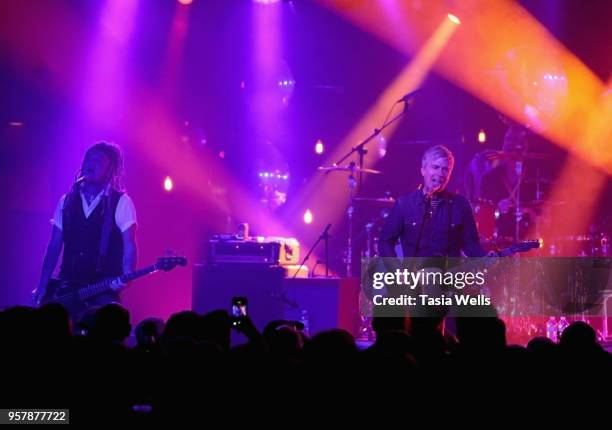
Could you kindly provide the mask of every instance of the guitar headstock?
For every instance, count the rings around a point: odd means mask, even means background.
[[[167,256],[165,257],[159,257],[155,265],[158,270],[169,271],[173,269],[177,266],[185,266],[187,263],[187,258],[180,256]]]

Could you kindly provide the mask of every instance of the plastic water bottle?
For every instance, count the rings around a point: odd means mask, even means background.
[[[557,342],[558,336],[558,327],[555,316],[550,316],[546,324],[546,336],[554,342]]]
[[[564,316],[561,316],[558,322],[558,338],[560,338],[564,330],[569,326],[569,322],[567,320]]]
[[[308,311],[304,309],[302,309],[300,317],[300,321],[303,325],[304,326],[303,331],[304,334],[309,335],[309,328],[310,324]]]
[[[609,256],[610,249],[609,248],[609,240],[607,235],[602,234],[601,237],[601,255],[604,256]]]

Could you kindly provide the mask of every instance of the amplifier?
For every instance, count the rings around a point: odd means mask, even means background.
[[[299,264],[299,244],[297,240],[293,238],[271,237],[259,237],[254,240],[241,240],[233,238],[227,239],[221,237],[217,237],[209,240],[208,258],[209,263],[249,263],[275,265],[292,265]]]
[[[211,263],[250,263],[274,265],[278,265],[280,250],[280,244],[276,242],[264,243],[260,243],[252,241],[230,240],[216,240],[214,239],[209,241],[208,260]]]

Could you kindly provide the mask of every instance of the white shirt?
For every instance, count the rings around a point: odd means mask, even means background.
[[[136,216],[136,212],[134,204],[130,197],[125,192],[120,198],[115,213],[115,222],[120,231],[124,232],[137,222]],[[103,190],[88,204],[82,192],[80,193],[82,202],[83,211],[87,219],[90,216],[101,201],[104,191]],[[53,218],[50,220],[52,225],[54,225],[61,230],[63,229],[62,218],[62,211],[66,195],[63,195],[56,206]]]

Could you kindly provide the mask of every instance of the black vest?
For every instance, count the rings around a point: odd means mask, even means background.
[[[106,277],[121,275],[123,271],[123,244],[122,235],[115,221],[115,214],[119,200],[123,193],[111,191],[108,201],[104,195],[90,216],[86,218],[83,210],[81,196],[77,194],[67,194],[62,214],[63,239],[64,247],[60,275],[61,279],[77,280],[87,282]],[[111,209],[111,227],[107,254],[102,263],[101,270],[96,271],[105,211]]]

